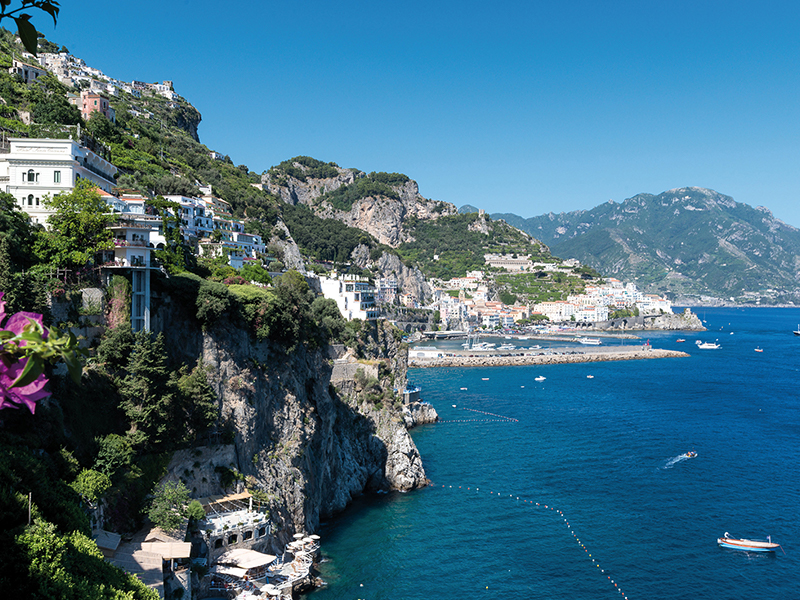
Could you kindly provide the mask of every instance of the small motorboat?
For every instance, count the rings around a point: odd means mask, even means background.
[[[678,343],[682,343],[686,341],[684,338],[679,338],[675,341]]]
[[[593,379],[595,377],[592,375],[587,375],[586,377],[589,379]]]
[[[754,349],[755,351],[756,352],[760,352],[758,353],[764,352],[762,351],[764,350],[759,347],[758,347]]]
[[[544,381],[547,378],[543,376],[539,376],[535,378],[535,381],[540,382]]]
[[[782,547],[779,544],[771,542],[771,538],[769,535],[767,541],[763,541],[744,539],[730,538],[730,534],[726,532],[722,538],[718,538],[717,542],[721,547],[739,550],[758,552],[773,552]]]
[[[697,453],[694,451],[690,451],[684,454],[688,458],[693,458],[697,457]]]

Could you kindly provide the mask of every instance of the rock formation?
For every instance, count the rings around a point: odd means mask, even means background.
[[[228,470],[269,496],[271,518],[281,544],[296,531],[314,531],[322,518],[342,510],[353,498],[367,490],[411,490],[427,484],[421,459],[405,425],[435,419],[435,410],[420,407],[404,408],[400,399],[391,393],[392,386],[405,387],[406,353],[388,323],[371,324],[362,335],[362,344],[345,359],[333,359],[325,349],[311,350],[300,346],[292,355],[268,342],[254,343],[244,331],[224,321],[204,331],[193,325],[183,306],[164,298],[153,314],[153,329],[162,330],[176,359],[186,362],[201,360],[218,395],[222,422],[232,445],[189,451],[186,456],[177,455],[171,469],[172,477],[180,477],[197,495],[224,492],[220,477],[213,478],[210,473]],[[356,364],[355,374],[332,383],[332,374],[337,362],[352,361]],[[358,374],[359,359],[371,375]],[[381,400],[362,392],[367,385]]]

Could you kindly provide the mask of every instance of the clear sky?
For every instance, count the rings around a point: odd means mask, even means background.
[[[764,205],[785,222],[800,227],[800,2],[678,0],[642,1],[408,1],[401,2],[317,1],[63,0],[57,29],[46,14],[33,14],[37,29],[108,75],[125,80],[174,80],[175,90],[198,108],[204,117],[198,132],[203,143],[258,172],[298,154],[367,171],[401,171],[417,181],[424,197],[524,216],[591,208],[603,202],[685,186],[709,187],[753,206]]]

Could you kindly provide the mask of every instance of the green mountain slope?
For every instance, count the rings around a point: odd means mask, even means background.
[[[667,292],[687,301],[702,296],[770,303],[800,302],[800,231],[774,218],[770,211],[762,207],[754,208],[712,190],[691,187],[671,190],[658,195],[640,194],[619,203],[609,202],[587,211],[543,215],[527,219],[511,214],[494,214],[493,218],[501,218],[543,240],[559,256],[576,258],[609,276],[636,281],[641,287],[654,292]]]

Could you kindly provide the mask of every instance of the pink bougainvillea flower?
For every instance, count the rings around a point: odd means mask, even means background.
[[[43,322],[43,318],[42,314],[30,312],[22,311],[9,317],[5,325],[0,325],[3,329],[14,332],[17,335],[21,334],[25,326],[29,324],[30,320],[37,322],[41,326]],[[47,339],[48,332],[45,328],[42,339]],[[23,341],[19,341],[20,346],[24,346],[25,342]]]
[[[0,346],[0,410],[7,408],[18,408],[24,405],[34,414],[37,401],[52,394],[43,390],[48,381],[44,374],[40,374],[35,380],[24,386],[11,387],[13,383],[22,373],[29,358],[23,358],[16,360],[9,354],[3,352]],[[42,325],[42,314],[27,312],[20,312],[11,316],[6,320],[4,293],[0,291],[0,328],[18,335],[22,332],[25,326],[32,320]],[[27,342],[19,341],[19,346],[24,346]],[[48,331],[44,330],[43,338],[46,339]]]
[[[24,386],[10,387],[23,371],[28,359],[24,358],[6,367],[4,360],[0,359],[0,410],[7,408],[18,408],[23,405],[27,407],[31,413],[35,413],[36,402],[51,395],[49,392],[43,390],[48,381],[43,373],[32,382]]]

